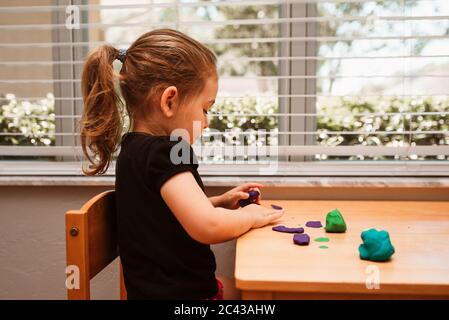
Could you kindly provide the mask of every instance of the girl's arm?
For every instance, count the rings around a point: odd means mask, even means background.
[[[221,201],[221,196],[213,196],[208,198],[211,203],[214,207],[220,207],[222,206]]]
[[[281,217],[284,211],[280,210],[276,210],[267,208],[254,204],[235,210],[230,210],[218,207],[214,207],[194,178],[190,171],[177,174],[165,182],[161,188],[161,196],[188,234],[194,239],[199,242],[207,244],[211,244],[223,242],[233,239],[253,228],[261,227]]]

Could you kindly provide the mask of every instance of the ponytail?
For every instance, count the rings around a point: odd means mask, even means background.
[[[104,45],[94,51],[88,56],[83,69],[81,86],[83,97],[84,106],[82,118],[80,123],[81,143],[83,152],[90,164],[87,169],[83,168],[83,173],[90,176],[105,173],[109,166],[113,155],[117,149],[123,128],[123,106],[120,98],[114,88],[114,78],[113,61],[119,57],[119,51],[110,45]]]

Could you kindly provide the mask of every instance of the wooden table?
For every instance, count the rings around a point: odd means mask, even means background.
[[[271,231],[272,225],[250,231],[239,238],[237,242],[235,275],[236,287],[242,291],[242,299],[363,299],[440,298],[449,299],[449,202],[427,201],[319,201],[313,200],[303,201],[270,200],[262,201],[262,205],[268,206],[272,203],[280,205],[285,208],[285,214],[275,225],[297,226],[301,224],[311,239],[310,246],[300,246],[293,244],[293,235]],[[396,251],[389,262],[378,262],[364,261],[359,258],[358,247],[362,242],[360,237],[362,230],[373,227],[387,230]],[[304,227],[308,220],[320,220],[324,226],[326,213],[337,207],[343,215],[348,227],[347,233],[326,233],[324,228],[316,229]],[[331,240],[326,243],[314,242],[315,237],[326,236]],[[368,289],[366,283],[373,285],[378,275],[380,288]],[[327,245],[329,249],[319,249],[320,245]]]

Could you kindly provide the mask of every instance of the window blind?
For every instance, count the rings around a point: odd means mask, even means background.
[[[443,0],[343,1],[338,0],[182,1],[136,1],[126,4],[111,0],[85,1],[60,0],[56,1],[3,1],[0,7],[0,68],[0,158],[3,162],[24,160],[62,162],[78,162],[84,160],[79,145],[78,121],[83,109],[80,88],[81,70],[85,56],[98,45],[109,43],[118,48],[127,48],[140,34],[159,27],[175,28],[192,36],[214,50],[217,55],[220,75],[217,104],[209,115],[210,127],[193,147],[205,165],[229,163],[261,163],[259,153],[262,148],[279,163],[300,164],[347,163],[369,163],[394,165],[415,163],[436,164],[435,173],[445,169],[449,155],[449,85],[449,4]],[[235,155],[242,155],[241,162],[236,162]],[[120,63],[115,61],[115,66],[119,71]],[[225,158],[230,149],[231,159]]]

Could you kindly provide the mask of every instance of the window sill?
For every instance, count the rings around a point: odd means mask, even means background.
[[[271,187],[377,187],[381,188],[390,187],[449,187],[449,163],[366,163],[340,162],[338,163],[301,163],[279,164],[278,171],[271,173],[263,172],[260,167],[248,165],[200,165],[199,172],[206,187],[227,187],[250,181],[259,182]],[[7,186],[114,186],[115,178],[112,166],[105,175],[92,177],[83,176],[79,162],[59,162],[1,161],[0,166],[0,185]]]
[[[449,178],[421,177],[369,177],[369,180],[365,177],[270,177],[240,177],[218,176],[201,177],[206,187],[232,187],[249,181],[262,183],[267,187],[320,187],[324,188],[335,187],[358,187],[381,188],[449,188]],[[0,176],[0,186],[105,186],[114,187],[115,177],[111,176],[92,177],[74,176]]]

